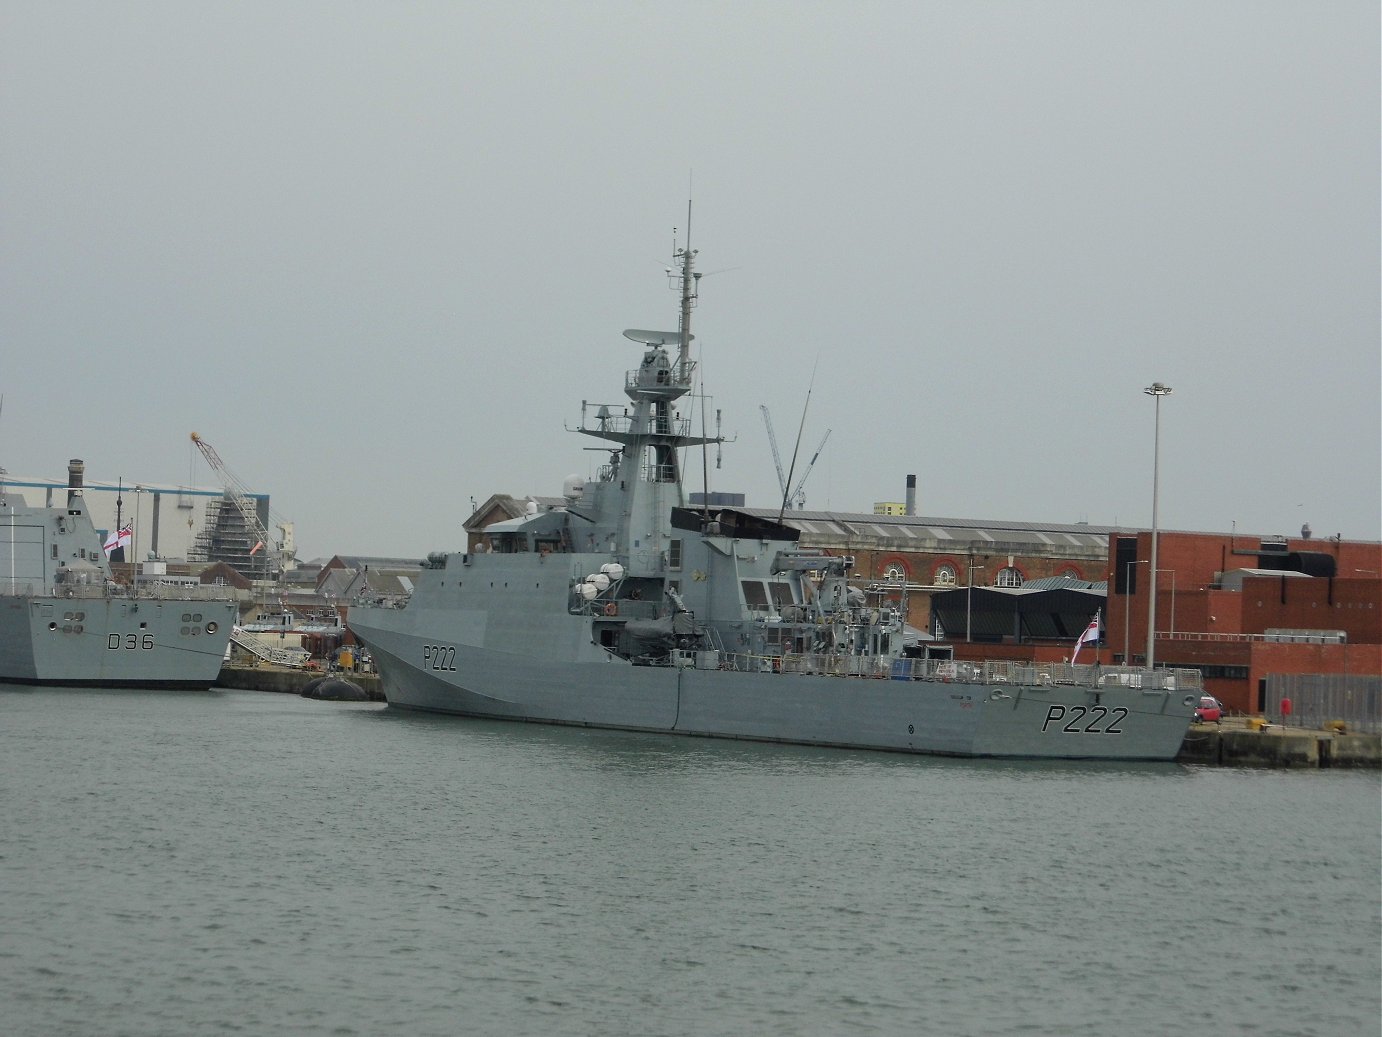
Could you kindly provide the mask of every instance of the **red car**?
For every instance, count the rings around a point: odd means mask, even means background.
[[[1212,696],[1206,695],[1200,698],[1200,702],[1194,713],[1194,720],[1198,722],[1209,723],[1207,722],[1219,723],[1225,711],[1221,702]]]

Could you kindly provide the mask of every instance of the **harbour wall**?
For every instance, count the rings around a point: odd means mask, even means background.
[[[265,664],[257,666],[228,665],[222,667],[216,683],[218,687],[240,690],[248,690],[287,694],[300,694],[308,683],[327,674],[320,670],[292,669]],[[361,687],[372,701],[385,701],[377,674],[348,671],[333,671],[330,676],[340,677]]]
[[[1243,767],[1286,768],[1382,768],[1382,735],[1350,732],[1334,729],[1310,729],[1253,723],[1227,720],[1224,724],[1193,724],[1188,731],[1177,758],[1178,762]]]

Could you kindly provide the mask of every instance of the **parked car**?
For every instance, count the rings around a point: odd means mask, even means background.
[[[1195,722],[1207,722],[1219,723],[1225,711],[1222,703],[1213,696],[1203,695],[1200,700],[1194,714]]]

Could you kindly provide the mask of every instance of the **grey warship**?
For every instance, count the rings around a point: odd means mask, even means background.
[[[0,682],[36,685],[202,689],[210,687],[219,675],[237,610],[227,590],[145,587],[136,593],[114,581],[101,540],[92,522],[82,493],[84,466],[80,460],[70,461],[66,507],[29,507],[23,496],[0,487]]]
[[[491,525],[481,550],[430,554],[408,601],[360,600],[349,608],[348,626],[372,654],[389,707],[552,724],[970,757],[1169,760],[1176,756],[1193,715],[1201,680],[1196,671],[1041,664],[970,664],[910,657],[904,646],[904,607],[886,593],[850,586],[851,557],[799,550],[795,528],[736,508],[687,507],[682,483],[685,451],[723,442],[719,435],[695,434],[676,404],[693,389],[691,316],[700,285],[690,246],[675,249],[671,274],[681,295],[677,331],[624,331],[643,351],[640,365],[623,376],[624,404],[584,404],[577,432],[609,444],[609,459],[590,479],[568,478],[562,506]]]

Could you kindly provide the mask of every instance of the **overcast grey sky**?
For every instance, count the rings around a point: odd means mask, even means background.
[[[662,273],[691,190],[703,281],[695,328],[708,391],[733,436],[711,486],[774,507],[777,481],[758,406],[770,406],[783,452],[790,452],[813,367],[817,376],[802,449],[833,433],[805,488],[808,508],[866,511],[919,475],[919,511],[932,516],[1149,525],[1154,405],[1141,389],[1163,380],[1160,517],[1165,528],[1380,536],[1379,181],[1379,12],[1375,1],[1275,2],[537,3],[2,3],[0,7],[0,464],[16,475],[64,477],[66,458],[84,457],[90,480],[216,483],[188,440],[195,429],[296,528],[303,557],[341,552],[410,555],[461,545],[470,497],[560,493],[562,479],[604,459],[573,433],[582,400],[622,402],[622,373],[640,358],[624,327],[675,327],[675,296]]]

